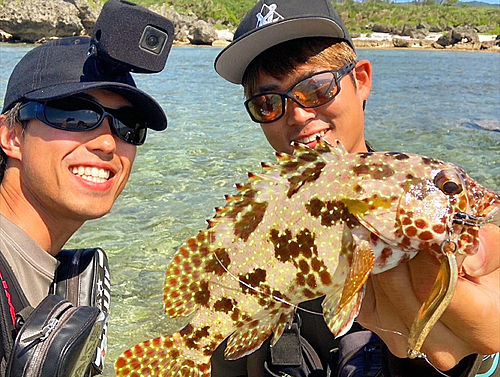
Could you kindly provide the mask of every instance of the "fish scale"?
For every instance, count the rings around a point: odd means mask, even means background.
[[[189,324],[179,332],[144,342],[124,352],[116,361],[115,368],[118,376],[160,375],[165,376],[210,376],[210,357],[219,344],[228,337],[225,358],[236,359],[256,351],[270,335],[274,344],[290,322],[299,303],[324,295],[323,316],[333,334],[338,336],[348,331],[360,308],[366,280],[371,273],[380,273],[411,259],[420,250],[434,250],[438,256],[443,242],[451,240],[457,244],[457,252],[473,254],[477,249],[479,224],[466,225],[453,223],[454,214],[459,212],[485,218],[499,208],[499,196],[473,181],[462,169],[438,160],[422,156],[395,152],[381,152],[348,154],[340,144],[333,146],[320,139],[314,150],[296,143],[294,156],[277,153],[277,164],[262,163],[262,173],[249,173],[248,183],[236,185],[238,193],[226,196],[225,206],[216,209],[216,216],[209,220],[209,227],[184,243],[174,256],[166,274],[164,291],[165,311],[171,318],[193,315]]]

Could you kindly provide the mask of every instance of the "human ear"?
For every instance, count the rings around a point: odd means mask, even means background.
[[[23,129],[21,123],[16,123],[12,128],[8,123],[5,115],[0,115],[0,146],[6,155],[10,158],[20,160],[22,159],[21,141]]]
[[[360,97],[363,102],[366,101],[369,96],[371,90],[372,84],[372,73],[371,64],[368,60],[364,59],[359,61],[356,65],[355,70],[355,76],[357,84],[357,90]]]

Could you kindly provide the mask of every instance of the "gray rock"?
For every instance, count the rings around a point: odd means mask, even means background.
[[[178,42],[185,43],[189,43],[192,37],[193,33],[193,24],[199,19],[193,14],[181,14],[171,7],[164,4],[160,5],[155,4],[148,8],[152,11],[159,14],[168,19],[173,23],[174,27],[174,39]]]
[[[436,44],[441,46],[444,47],[452,45],[452,42],[451,33],[447,33],[438,38],[438,39],[436,42]]]
[[[402,34],[404,27],[405,26],[399,25],[393,27],[392,34],[397,35],[402,35]]]
[[[371,29],[374,32],[388,33],[392,33],[393,27],[390,25],[388,25],[374,24]]]
[[[412,33],[416,33],[417,31],[417,27],[406,24],[405,24],[401,33],[400,34],[400,35],[405,36],[411,36]]]
[[[85,29],[85,34],[90,35],[98,17],[101,11],[103,5],[99,0],[95,0],[91,2],[87,0],[63,0],[74,5],[78,10],[78,14],[82,24]]]
[[[411,47],[413,42],[411,40],[403,38],[393,38],[393,43],[394,47],[401,47],[406,48]]]
[[[470,43],[479,43],[479,37],[477,32],[473,27],[469,26],[461,26],[454,28],[451,33],[452,44],[459,43],[457,42]]]
[[[427,30],[425,29],[418,29],[414,31],[413,30],[409,32],[409,34],[410,38],[415,39],[425,39],[428,34],[429,34]]]
[[[202,20],[197,20],[193,25],[193,31],[191,39],[190,37],[190,43],[198,45],[211,45],[217,38],[217,33],[214,27]]]
[[[0,8],[0,28],[6,32],[13,35],[13,39],[29,42],[34,42],[44,37],[48,38],[78,35],[85,33],[85,29],[79,16],[80,12],[74,4],[60,0],[42,1],[44,0],[25,0],[21,1],[11,0],[5,0],[3,5]]]
[[[442,28],[438,25],[430,25],[429,30],[429,32],[438,33],[442,32]]]

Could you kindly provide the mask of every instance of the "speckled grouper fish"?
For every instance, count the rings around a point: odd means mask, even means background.
[[[277,153],[277,164],[262,164],[263,173],[250,173],[247,184],[237,185],[238,194],[226,197],[225,207],[218,208],[207,229],[185,242],[175,254],[167,271],[164,289],[165,311],[172,318],[193,315],[188,325],[178,332],[143,342],[124,352],[114,364],[118,376],[158,375],[163,376],[210,376],[210,358],[216,347],[228,337],[225,358],[236,359],[255,351],[271,334],[273,345],[289,324],[299,303],[324,295],[323,316],[333,334],[339,336],[348,330],[359,311],[364,291],[363,287],[369,275],[383,272],[411,259],[418,251],[431,250],[444,261],[431,298],[423,306],[409,335],[409,357],[416,357],[427,334],[451,299],[456,273],[455,254],[474,254],[477,250],[479,229],[500,207],[500,196],[472,180],[462,169],[436,159],[404,153],[382,152],[348,154],[340,144],[333,146],[320,139],[314,150],[296,143],[294,156]]]

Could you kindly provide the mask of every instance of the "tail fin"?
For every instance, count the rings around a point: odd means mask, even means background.
[[[124,352],[115,362],[115,371],[117,376],[137,377],[142,376],[161,376],[172,377],[176,376],[189,377],[210,377],[211,365],[210,363],[211,351],[207,356],[193,344],[187,344],[186,339],[180,331],[174,334],[161,337],[143,342]]]

